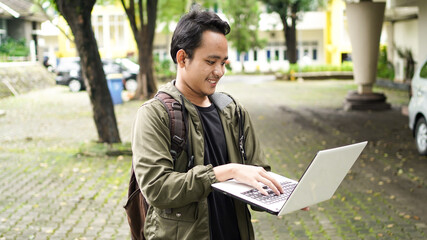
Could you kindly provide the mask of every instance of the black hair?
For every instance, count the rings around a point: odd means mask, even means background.
[[[220,18],[216,13],[207,11],[202,11],[194,7],[190,12],[181,17],[174,32],[172,37],[170,54],[174,62],[177,63],[176,55],[179,50],[182,49],[184,50],[190,59],[192,59],[194,49],[200,46],[201,42],[202,35],[204,31],[208,30],[212,31],[226,35],[230,32],[230,27],[228,23]]]

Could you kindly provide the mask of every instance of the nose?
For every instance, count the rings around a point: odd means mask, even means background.
[[[224,74],[225,73],[225,69],[224,65],[220,64],[216,64],[214,69],[213,73],[216,77],[221,78]]]

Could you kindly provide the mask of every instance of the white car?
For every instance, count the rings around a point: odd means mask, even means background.
[[[415,73],[412,82],[412,96],[410,100],[408,108],[409,114],[409,126],[413,131],[418,152],[422,155],[427,155],[427,121],[426,123],[427,115],[427,58],[420,66]]]

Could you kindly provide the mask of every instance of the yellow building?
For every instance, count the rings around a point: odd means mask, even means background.
[[[345,1],[341,0],[329,0],[328,5],[326,11],[326,21],[324,33],[325,53],[325,63],[327,64],[340,65],[343,61],[350,60],[349,58],[351,53],[351,45],[347,29],[347,21],[345,11],[346,7],[345,5]]]
[[[120,2],[113,5],[95,5],[92,14],[92,23],[93,29],[98,46],[101,58],[110,58],[137,57],[138,52],[137,47],[131,27],[129,23],[128,18]],[[169,57],[167,50],[170,43],[171,33],[166,33],[162,31],[165,27],[164,23],[160,27],[158,23],[154,41],[154,55],[158,57],[161,61]],[[78,56],[76,47],[73,42],[68,39],[63,33],[58,35],[58,50],[56,53],[56,58],[67,57],[74,57]],[[72,36],[71,30],[65,20],[60,16],[58,25],[62,27],[69,36]]]
[[[132,31],[125,12],[120,4],[116,4],[114,5],[108,5],[104,6],[100,5],[95,5],[92,14],[92,25],[99,49],[100,54],[102,58],[111,58],[124,57],[136,54],[137,50]],[[77,51],[73,42],[68,39],[64,34],[59,34],[58,39],[58,52],[56,53],[57,57],[73,57],[77,56]],[[61,17],[58,24],[63,28],[68,35],[72,37],[71,30],[65,20]]]

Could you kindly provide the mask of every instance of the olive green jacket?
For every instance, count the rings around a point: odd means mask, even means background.
[[[188,114],[188,139],[194,158],[194,167],[187,171],[187,154],[184,150],[174,163],[170,153],[171,139],[169,127],[169,116],[163,104],[158,99],[152,99],[141,106],[138,110],[132,132],[132,146],[135,175],[141,189],[147,201],[150,205],[144,228],[146,239],[209,239],[209,218],[207,196],[212,191],[211,184],[217,182],[212,165],[204,166],[204,138],[202,124],[195,106],[183,97]],[[226,94],[214,94],[211,98],[219,111],[220,117],[224,130],[229,159],[233,163],[243,163],[240,156],[238,144],[239,128],[235,101]],[[265,163],[264,156],[254,131],[249,115],[240,104],[245,121],[244,125],[245,145],[247,160],[244,164],[258,165],[270,169]],[[241,239],[255,239],[249,211],[245,203],[235,200],[235,205]],[[170,82],[159,90],[169,94],[182,104],[181,93],[174,87],[174,82]],[[216,95],[220,97],[218,101],[214,100]]]

